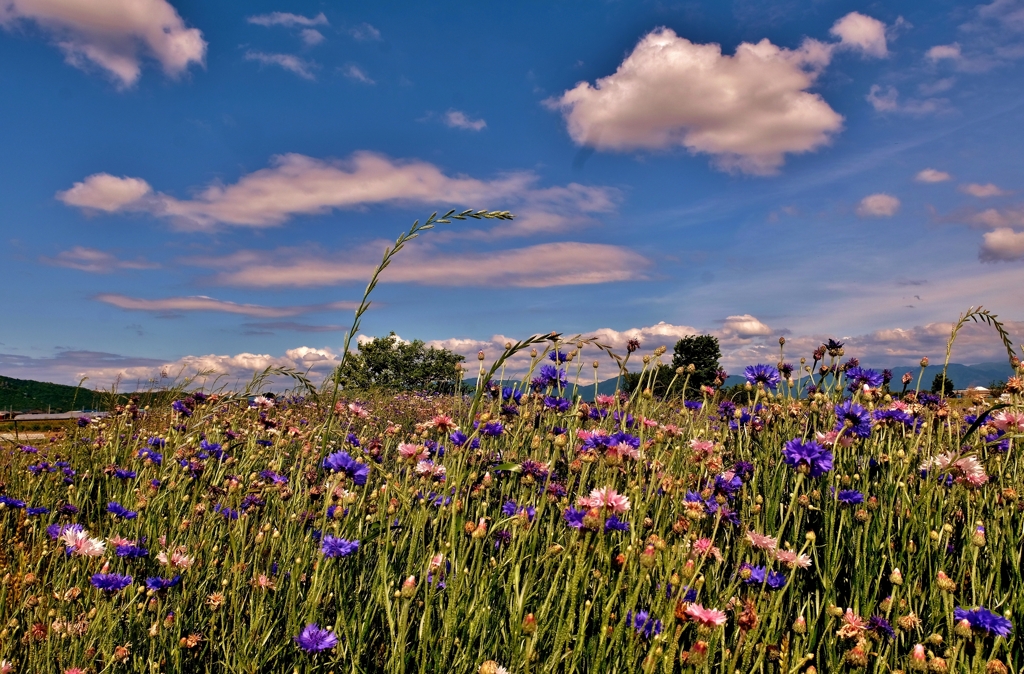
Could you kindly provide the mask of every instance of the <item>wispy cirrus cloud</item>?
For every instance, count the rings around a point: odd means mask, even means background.
[[[0,6],[0,26],[9,30],[22,23],[33,23],[50,36],[69,64],[84,70],[96,66],[112,77],[121,89],[131,87],[140,79],[144,58],[151,58],[159,63],[168,77],[179,78],[192,64],[203,65],[207,46],[199,29],[189,28],[173,6],[165,0],[90,0],[83,2],[44,0],[5,0]]]
[[[512,249],[486,252],[446,253],[424,244],[410,245],[381,276],[381,283],[408,283],[437,286],[543,287],[596,284],[644,279],[651,262],[638,253],[622,247],[603,244],[571,242],[559,242]],[[217,284],[247,288],[312,287],[364,282],[372,274],[378,254],[388,242],[381,241],[364,246],[361,250],[337,254],[311,253],[305,249],[279,249],[272,251],[241,251],[225,257],[192,258],[183,262],[218,270],[210,280]]]
[[[313,305],[300,305],[275,307],[260,305],[239,303],[217,299],[205,296],[193,296],[150,299],[138,298],[112,293],[105,293],[95,296],[96,300],[122,309],[164,313],[200,311],[211,311],[265,318],[283,318],[304,314],[340,310],[350,310],[356,308],[358,303],[345,301]]]
[[[586,223],[596,214],[614,211],[619,197],[617,189],[571,183],[561,186],[540,187],[537,174],[526,171],[505,173],[489,179],[447,174],[435,165],[424,161],[394,159],[377,153],[360,151],[341,161],[319,159],[299,154],[274,156],[269,167],[245,174],[232,184],[214,183],[185,200],[156,191],[142,178],[120,177],[105,173],[91,175],[55,196],[65,204],[86,210],[113,213],[143,212],[170,221],[181,230],[210,230],[222,226],[275,227],[299,216],[315,215],[379,204],[399,205],[444,203],[466,207],[514,208],[520,217],[491,230],[498,236],[560,231]]]
[[[315,80],[314,70],[320,66],[313,61],[303,59],[293,54],[277,53],[268,53],[251,50],[245,53],[245,60],[258,62],[262,65],[271,65],[280,67],[301,77],[308,80]]]
[[[273,12],[269,13],[247,17],[247,21],[252,24],[268,27],[274,26],[295,27],[311,27],[319,25],[329,25],[328,19],[322,12],[313,17],[308,17],[292,13],[282,12]]]
[[[142,270],[159,268],[160,264],[140,258],[133,260],[123,260],[108,252],[81,246],[74,246],[70,250],[62,251],[52,258],[43,256],[39,259],[46,264],[80,270],[92,273],[110,273],[119,269]]]

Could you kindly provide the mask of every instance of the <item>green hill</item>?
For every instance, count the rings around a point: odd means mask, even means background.
[[[85,409],[96,409],[100,402],[100,394],[90,389],[30,380],[24,380],[0,376],[0,411],[27,412],[64,412]]]

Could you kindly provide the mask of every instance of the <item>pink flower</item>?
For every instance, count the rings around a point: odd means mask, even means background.
[[[696,555],[701,557],[710,556],[714,558],[718,561],[722,561],[723,557],[718,547],[713,545],[713,541],[708,538],[701,538],[693,543],[692,550]]]
[[[715,609],[707,609],[696,603],[690,603],[685,610],[685,614],[692,620],[701,626],[711,628],[723,625],[727,622],[727,616],[725,612]]]
[[[992,417],[991,422],[997,428],[1004,432],[1024,432],[1024,412],[1004,411],[998,413]]]
[[[751,544],[754,548],[769,551],[774,551],[777,546],[777,540],[773,537],[757,533],[752,531],[747,531],[747,537]]]
[[[611,510],[615,513],[622,513],[630,510],[630,503],[627,496],[618,494],[614,488],[607,487],[592,490],[589,497],[581,497],[577,500],[579,505],[589,508],[607,508]]]
[[[988,481],[988,476],[984,468],[975,456],[970,456],[959,459],[953,465],[960,470],[963,475],[963,480],[972,486],[980,486]]]
[[[158,552],[157,559],[161,564],[171,566],[172,568],[187,569],[191,567],[194,562],[194,558],[187,555],[187,549],[183,546],[177,546],[169,556],[167,551]]]
[[[655,420],[647,418],[644,418],[643,422],[646,427],[651,428],[656,427],[660,424]]]
[[[72,554],[77,556],[98,557],[104,554],[105,547],[104,543],[101,539],[90,538],[88,532],[84,530],[79,531],[67,530],[62,535],[60,540],[65,544]]]
[[[838,431],[830,431],[826,433],[818,432],[816,434],[816,438],[819,443],[825,446],[834,446],[839,435]],[[848,447],[852,445],[855,439],[854,435],[844,434],[842,438],[839,439],[839,444],[844,447]]]
[[[690,446],[695,454],[709,456],[714,452],[715,446],[714,441],[691,439],[690,442]]]
[[[126,546],[133,545],[133,541],[116,535],[115,536],[108,538],[107,541],[109,544],[115,547]]]
[[[356,403],[348,403],[348,409],[351,413],[360,418],[366,418],[369,416],[369,412],[365,410],[362,406]]]
[[[603,406],[610,406],[616,403],[616,399],[614,395],[602,394],[598,394],[596,398],[596,404]]]
[[[424,446],[411,443],[401,443],[398,447],[398,452],[402,459],[415,463],[427,458],[428,454]]]
[[[846,638],[854,638],[866,629],[868,622],[856,614],[848,607],[842,619],[843,624],[838,631],[839,636]]]
[[[607,448],[606,453],[607,456],[619,456],[636,460],[640,458],[640,451],[627,443],[621,443],[615,446]]]
[[[778,550],[776,553],[776,560],[786,565],[791,568],[800,568],[805,569],[811,567],[811,558],[805,554],[799,554],[791,550]]]
[[[432,426],[442,433],[454,430],[458,428],[451,416],[440,414],[433,417],[431,421]]]

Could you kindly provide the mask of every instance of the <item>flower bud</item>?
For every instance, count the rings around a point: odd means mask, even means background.
[[[792,631],[797,634],[802,635],[806,633],[807,629],[806,621],[803,616],[798,616],[795,620],[792,626]]]
[[[402,583],[401,593],[401,597],[409,599],[414,596],[416,592],[416,581],[415,576],[410,576]]]
[[[895,586],[899,586],[903,584],[903,577],[901,572],[898,568],[894,568],[889,577],[890,582]]]
[[[523,633],[530,635],[536,632],[537,628],[537,622],[533,613],[528,613],[524,618],[522,628]]]

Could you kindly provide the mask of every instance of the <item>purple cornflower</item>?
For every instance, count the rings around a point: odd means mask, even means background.
[[[314,654],[323,651],[333,649],[338,643],[338,638],[334,633],[328,630],[322,629],[315,623],[310,623],[305,626],[301,633],[293,638],[296,644],[304,651],[309,654]]]
[[[816,442],[812,440],[805,443],[798,437],[785,444],[783,451],[784,462],[798,472],[809,474],[813,478],[818,478],[833,469],[833,455],[822,447]]]
[[[325,535],[322,540],[321,549],[325,557],[331,558],[346,557],[354,553],[358,550],[360,543],[358,540],[348,540],[330,535]]]
[[[84,530],[84,528],[81,524],[74,523],[72,524],[52,524],[47,527],[46,532],[51,539],[56,540],[60,538],[66,531],[79,532]]]
[[[617,515],[613,514],[605,522],[604,528],[605,532],[618,531],[629,531],[630,527],[629,523],[620,520]]]
[[[496,437],[502,435],[504,431],[504,427],[499,421],[486,422],[481,429],[481,434],[485,436]]]
[[[631,610],[626,616],[626,623],[634,628],[638,634],[648,639],[661,633],[663,628],[662,621],[653,619],[647,611],[638,611],[634,616]]]
[[[117,502],[109,502],[107,506],[107,511],[113,515],[120,518],[129,520],[134,519],[138,516],[138,512],[129,510]]]
[[[557,350],[554,350],[548,353],[548,359],[557,364],[567,362],[569,356],[565,353]]]
[[[957,607],[954,611],[954,621],[958,623],[963,620],[967,620],[971,627],[977,630],[1003,637],[1009,637],[1013,628],[1012,622],[1004,617],[992,612],[984,607],[978,607],[971,610],[967,610]]]
[[[854,436],[861,438],[866,438],[870,435],[871,431],[870,415],[865,408],[851,400],[847,400],[835,406],[834,410],[837,417],[836,424],[834,430],[838,432],[843,430],[849,423],[849,433]]]
[[[565,413],[570,409],[571,405],[570,400],[556,396],[546,396],[544,399],[544,404],[545,408],[559,412]]]
[[[765,567],[748,564],[742,564],[741,570],[746,569],[750,571],[750,575],[744,582],[749,585],[766,585],[769,589],[776,590],[782,588],[786,583],[786,578],[782,573],[769,570]]]
[[[583,520],[587,512],[570,507],[563,513],[563,518],[568,526],[573,528],[580,529],[583,527]]]
[[[872,632],[878,636],[886,638],[890,640],[895,639],[895,633],[890,623],[882,616],[874,615],[868,621],[867,630]]]
[[[848,386],[848,390],[852,392],[859,391],[866,385],[872,389],[876,389],[881,387],[883,383],[883,375],[875,370],[869,369],[863,369],[857,366],[849,368],[846,373],[849,382]]]
[[[166,579],[159,577],[149,577],[145,579],[145,584],[148,589],[155,592],[160,592],[176,586],[181,582],[181,575],[177,575],[170,579]]]
[[[36,516],[48,514],[51,510],[47,507],[43,506],[37,507],[30,507],[26,508],[26,515],[31,517]]]
[[[324,468],[334,472],[343,472],[349,476],[358,485],[365,485],[368,477],[369,470],[368,466],[357,461],[345,451],[338,451],[329,455],[324,459],[322,464]]]
[[[289,479],[271,470],[264,470],[259,474],[261,478],[268,480],[274,484],[287,484]]]
[[[449,435],[451,441],[453,445],[457,447],[461,447],[468,440],[468,436],[461,431],[457,430]]]
[[[136,471],[120,468],[114,469],[113,476],[116,478],[126,480],[131,479],[135,479],[137,475]]]
[[[176,400],[172,402],[172,409],[180,414],[185,417],[191,417],[192,411],[189,407],[184,401],[180,400]]]
[[[141,459],[150,461],[157,466],[162,465],[163,455],[159,452],[153,449],[147,448],[143,448],[138,451],[137,456]]]
[[[115,552],[118,557],[127,558],[135,558],[146,557],[150,553],[146,549],[134,544],[128,544],[126,545],[120,545],[116,547]]]
[[[840,490],[837,495],[838,502],[844,505],[854,505],[864,503],[864,497],[862,493],[856,490]]]
[[[213,507],[213,511],[218,513],[227,519],[232,520],[237,520],[239,516],[239,511],[220,504],[215,504]]]
[[[749,366],[745,370],[745,377],[751,385],[763,384],[768,389],[775,391],[780,383],[780,375],[778,370],[773,366],[765,364],[758,364]]]
[[[91,584],[98,589],[108,593],[115,593],[120,591],[132,584],[133,578],[128,575],[98,573],[93,575],[90,579]]]
[[[903,410],[893,409],[880,410],[876,409],[872,414],[877,425],[895,426],[899,424],[910,427],[914,425],[914,420],[912,416]]]

